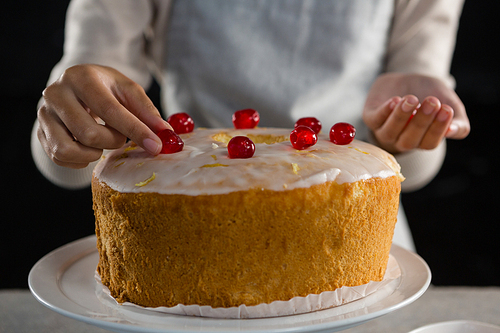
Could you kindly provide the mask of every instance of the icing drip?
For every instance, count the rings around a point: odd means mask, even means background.
[[[129,143],[122,147],[109,153],[99,162],[94,171],[94,176],[115,190],[122,192],[154,192],[164,194],[183,194],[187,195],[222,194],[255,188],[279,191],[297,188],[304,188],[330,181],[335,181],[340,184],[377,177],[383,178],[397,175],[402,178],[399,166],[393,156],[370,144],[356,140],[345,146],[336,145],[330,142],[326,134],[319,134],[317,144],[305,150],[299,151],[294,149],[288,140],[291,129],[257,128],[240,130],[228,129],[198,129],[191,133],[180,135],[184,142],[184,148],[181,152],[170,154],[150,155],[133,143]],[[255,155],[248,159],[229,159],[226,146],[230,138],[238,135],[248,136],[256,145]]]

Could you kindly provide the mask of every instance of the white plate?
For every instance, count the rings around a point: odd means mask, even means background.
[[[419,298],[430,285],[431,273],[425,261],[417,255],[402,248],[394,245],[391,250],[401,269],[401,277],[393,281],[383,288],[364,298],[338,307],[305,314],[271,318],[253,319],[216,319],[165,314],[139,309],[131,309],[108,302],[103,302],[98,299],[96,292],[97,283],[93,277],[98,260],[95,236],[89,236],[66,245],[48,254],[38,261],[31,270],[29,276],[29,287],[36,299],[49,308],[63,315],[106,329],[119,332],[232,332],[236,331],[249,332],[330,332],[344,330],[404,307]]]
[[[485,333],[500,333],[500,327],[493,325],[476,321],[460,320],[457,321],[451,321],[443,322],[427,325],[417,329],[413,330],[408,333],[474,333],[478,332]]]

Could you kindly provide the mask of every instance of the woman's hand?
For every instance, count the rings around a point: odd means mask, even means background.
[[[102,154],[103,149],[115,149],[121,147],[129,138],[154,156],[160,152],[162,145],[161,141],[155,133],[166,128],[172,128],[161,117],[158,111],[146,94],[142,87],[112,68],[94,65],[77,65],[66,70],[62,76],[54,83],[43,91],[44,102],[38,111],[39,126],[37,135],[47,155],[58,165],[73,168],[84,168],[91,162],[99,159]]]
[[[379,76],[372,86],[368,95],[363,112],[363,119],[368,127],[372,132],[380,147],[392,153],[402,153],[416,148],[425,149],[432,149],[438,146],[443,138],[462,139],[466,137],[470,131],[470,124],[463,103],[453,90],[449,88],[440,80],[436,78],[416,74],[388,73]]]

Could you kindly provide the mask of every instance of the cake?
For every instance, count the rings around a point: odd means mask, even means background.
[[[102,282],[118,302],[129,302],[148,307],[168,307],[193,304],[227,308],[243,305],[249,306],[334,290],[343,286],[356,286],[383,279],[389,256],[399,203],[400,183],[403,179],[399,166],[393,156],[370,144],[356,140],[346,145],[334,145],[325,134],[318,134],[318,142],[310,148],[298,151],[289,143],[290,129],[256,128],[252,129],[196,129],[190,133],[180,135],[185,145],[181,152],[151,156],[132,142],[111,152],[101,159],[93,173],[92,188],[99,259],[97,270]],[[250,158],[228,158],[227,142],[234,136],[246,136],[256,144],[255,155]]]

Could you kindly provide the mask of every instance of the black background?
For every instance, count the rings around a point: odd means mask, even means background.
[[[433,283],[437,285],[500,285],[499,219],[497,214],[499,183],[497,172],[499,167],[498,124],[500,107],[499,24],[500,1],[475,1],[469,0],[464,7],[452,69],[457,82],[457,91],[466,105],[472,126],[471,134],[465,141],[448,141],[448,155],[440,174],[424,189],[403,196],[403,200],[419,254],[427,261],[433,273]],[[90,189],[71,191],[55,187],[37,171],[30,154],[30,132],[36,116],[36,105],[52,67],[61,58],[65,12],[68,1],[5,1],[0,12],[1,118],[2,139],[0,144],[2,204],[0,240],[0,288],[26,288],[29,270],[43,255],[62,245],[93,233],[94,224]]]

